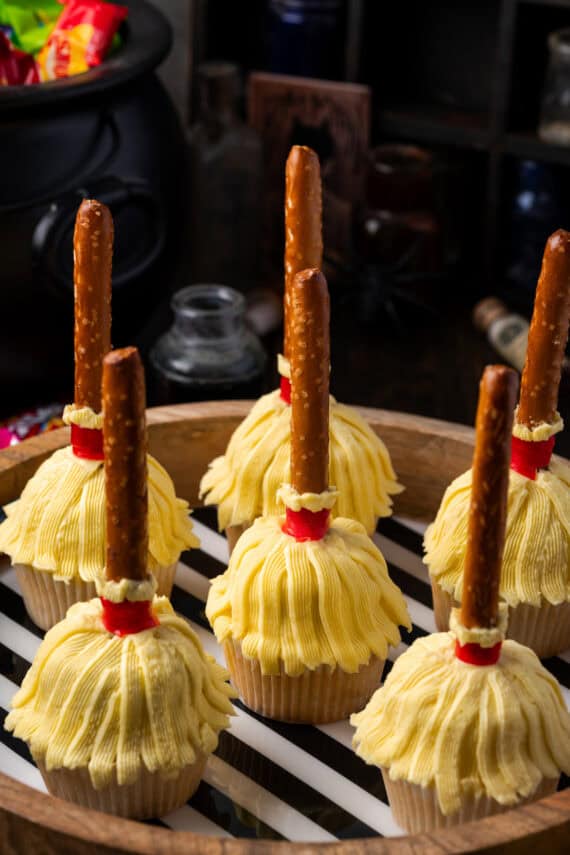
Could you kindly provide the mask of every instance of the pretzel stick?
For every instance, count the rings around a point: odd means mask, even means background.
[[[504,366],[493,365],[485,369],[480,384],[476,423],[476,440],[473,464],[472,490],[470,503],[461,613],[461,620],[465,627],[491,628],[497,625],[499,584],[505,536],[512,425],[517,388],[516,372]]]
[[[329,295],[325,277],[318,269],[309,269],[297,273],[291,291],[290,355],[291,369],[291,484],[300,493],[311,492],[319,494],[328,488],[329,415],[330,315]]]
[[[305,146],[292,146],[286,165],[285,218],[285,281],[284,304],[284,356],[290,358],[290,339],[289,320],[291,301],[291,293],[295,275],[300,271],[309,268],[321,268],[323,252],[322,229],[322,197],[319,158],[313,150]]]
[[[556,415],[562,363],[568,336],[568,327],[570,315],[570,232],[559,229],[550,236],[546,244],[541,271],[537,286],[533,314],[529,334],[527,354],[521,384],[517,421],[531,429],[542,423],[553,423]]]
[[[75,387],[74,402],[79,407],[89,407],[96,413],[101,412],[102,360],[110,350],[111,300],[111,282],[113,239],[113,221],[109,208],[95,200],[83,200],[76,217],[74,236],[75,352]]]
[[[147,575],[148,533],[148,518],[145,401],[144,372],[138,351],[134,346],[110,352],[105,358],[103,365],[103,428],[106,501],[106,576],[110,581],[125,578],[143,580]]]

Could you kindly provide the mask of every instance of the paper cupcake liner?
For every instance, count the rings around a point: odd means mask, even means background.
[[[95,583],[76,578],[66,581],[54,578],[51,573],[23,564],[16,564],[14,567],[27,612],[36,625],[46,631],[64,618],[69,607],[77,602],[90,600],[97,595]],[[157,594],[169,597],[172,589],[177,563],[154,571],[157,581]]]
[[[522,800],[515,805],[503,805],[494,799],[487,796],[464,798],[461,809],[457,812],[448,816],[442,813],[435,788],[416,785],[403,780],[392,781],[386,769],[382,769],[382,774],[391,809],[396,823],[404,830],[413,834],[443,828],[448,828],[508,811],[538,800],[555,792],[558,784],[558,779],[544,779],[531,796]]]
[[[93,787],[87,768],[70,769],[62,768],[47,771],[42,761],[36,760],[39,769],[49,792],[53,795],[83,806],[122,817],[142,820],[164,816],[187,802],[199,785],[207,758],[202,757],[194,763],[184,767],[175,778],[163,778],[159,772],[153,772],[143,769],[134,785],[120,786],[116,782],[105,788],[98,790]]]
[[[86,582],[81,579],[74,578],[67,582],[55,579],[51,573],[37,569],[29,565],[17,564],[14,567],[27,612],[36,625],[45,630],[49,629],[65,617],[69,607],[79,601],[86,601],[96,596],[96,590],[94,582]]]
[[[325,664],[313,670],[306,669],[303,674],[293,677],[286,674],[282,664],[280,675],[263,675],[259,661],[243,657],[240,644],[232,640],[224,643],[224,652],[233,683],[246,706],[266,717],[286,722],[319,724],[341,720],[362,709],[380,684],[384,661],[374,656],[355,673],[350,674],[337,667],[333,669]]]
[[[532,649],[542,659],[570,650],[570,601],[556,605],[545,602],[539,607],[522,603],[509,609],[507,632],[507,638],[512,639]],[[432,579],[432,590],[435,622],[440,631],[448,631],[451,608],[459,606],[449,593],[444,590]]]
[[[229,554],[232,553],[237,541],[243,532],[249,528],[252,523],[244,523],[246,524],[228,526],[225,530],[226,537],[228,542]]]

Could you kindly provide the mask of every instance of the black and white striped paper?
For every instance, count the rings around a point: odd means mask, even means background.
[[[360,760],[351,749],[353,730],[347,721],[317,727],[279,724],[250,712],[238,700],[230,731],[221,734],[219,748],[209,761],[200,788],[188,804],[156,822],[169,828],[222,836],[251,837],[320,842],[357,837],[401,835],[392,817],[379,771]],[[417,637],[435,631],[427,572],[421,561],[421,527],[394,519],[380,521],[375,539],[389,564],[391,576],[405,594],[413,625],[396,650],[392,650],[383,675],[387,674],[394,660]],[[216,532],[215,513],[210,509],[200,509],[194,512],[195,529],[201,540],[202,548],[183,555],[177,571],[172,600],[175,609],[190,621],[208,652],[223,662],[222,655],[205,617],[204,606],[211,578],[224,571],[227,561],[226,539]],[[0,713],[3,722],[11,699],[30,664],[43,635],[26,614],[13,571],[7,566],[0,573]],[[0,729],[0,770],[32,787],[45,791],[44,785],[25,744]],[[543,663],[561,683],[566,701],[570,708],[570,652]]]

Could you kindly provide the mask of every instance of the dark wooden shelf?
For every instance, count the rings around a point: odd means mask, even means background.
[[[532,132],[524,132],[506,134],[504,145],[504,149],[505,153],[524,158],[555,164],[566,166],[570,166],[570,146],[567,147],[554,145],[540,140],[536,133]]]
[[[383,136],[390,136],[410,138],[423,142],[434,143],[484,150],[490,146],[490,133],[486,123],[486,117],[482,115],[448,110],[420,105],[410,105],[405,107],[387,108],[381,111],[378,116],[378,129]]]
[[[521,5],[531,5],[540,6],[557,7],[570,8],[570,0],[516,0],[517,3]]]

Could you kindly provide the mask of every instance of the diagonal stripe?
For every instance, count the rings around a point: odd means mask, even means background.
[[[32,762],[19,755],[2,742],[0,742],[0,770],[22,782],[47,793],[47,790],[40,773]],[[225,830],[197,811],[189,805],[184,805],[170,816],[175,816],[175,823],[183,823],[191,830],[198,834],[198,828],[205,828],[204,834],[231,836]],[[0,706],[5,710],[10,708],[11,699],[19,687],[0,674]],[[0,739],[13,739],[12,736],[2,731]],[[167,817],[163,821],[172,828],[173,828]]]
[[[198,834],[219,837],[230,838],[233,836],[224,829],[216,824],[189,805],[185,805],[165,816],[161,820],[173,830],[178,831],[188,831]]]
[[[0,741],[0,770],[4,773],[24,784],[42,792],[48,792],[40,773],[37,768],[14,752]]]
[[[213,557],[223,565],[227,565],[229,557],[228,543],[225,537],[219,534],[201,522],[193,515],[192,519],[194,530],[201,542],[200,549]]]
[[[393,821],[388,806],[372,796],[360,787],[337,773],[292,743],[272,732],[270,728],[256,721],[247,713],[237,710],[237,717],[232,720],[232,732],[236,737],[279,765],[295,777],[308,784],[373,829],[382,834],[400,833]],[[0,641],[31,662],[40,642],[34,635],[5,616],[0,623]],[[223,654],[212,634],[194,622],[190,622],[206,651],[224,665]],[[327,775],[330,781],[322,781]],[[279,760],[287,758],[287,763]],[[2,638],[3,631],[7,637]],[[356,812],[351,806],[357,807]]]
[[[299,812],[215,755],[210,755],[203,778],[212,786],[224,793],[233,801],[252,813],[263,822],[269,825],[289,840],[308,842],[329,842],[338,839]]]

